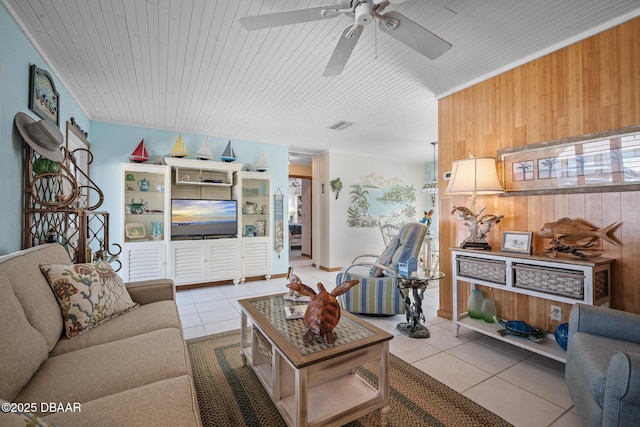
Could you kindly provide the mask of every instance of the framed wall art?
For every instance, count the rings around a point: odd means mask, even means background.
[[[532,232],[505,231],[503,234],[502,239],[501,251],[508,252],[514,252],[523,254],[527,254],[531,255],[532,251]]]
[[[514,147],[498,151],[498,156],[502,163],[505,195],[577,193],[616,191],[640,191],[640,125],[626,128],[518,147]]]
[[[59,94],[56,90],[53,80],[48,72],[39,68],[35,65],[30,65],[29,91],[28,108],[43,119],[47,119],[59,126]]]
[[[283,250],[284,246],[284,196],[279,187],[274,195],[274,216],[275,234],[274,247],[275,251],[279,254]]]

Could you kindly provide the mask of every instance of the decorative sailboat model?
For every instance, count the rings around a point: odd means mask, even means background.
[[[180,132],[179,136],[176,141],[169,154],[173,157],[180,158],[185,157],[188,155],[188,151],[184,145],[182,140],[182,136]]]
[[[146,162],[149,158],[149,156],[144,144],[144,139],[142,139],[136,148],[129,157],[129,160],[134,163],[141,163]]]
[[[213,158],[213,154],[210,149],[208,142],[208,136],[205,141],[196,152],[196,158],[200,160],[209,160]]]
[[[231,145],[230,139],[226,147],[221,156],[221,160],[224,162],[232,162],[236,160],[236,155]]]
[[[264,154],[261,152],[258,160],[256,164],[256,170],[259,172],[265,172],[269,170],[269,166],[264,157]]]

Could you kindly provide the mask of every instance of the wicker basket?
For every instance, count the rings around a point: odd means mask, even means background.
[[[584,274],[578,271],[555,269],[551,269],[544,267],[516,263],[512,266],[515,272],[515,280],[514,287],[528,289],[550,294],[559,295],[577,299],[584,299]]]
[[[506,262],[504,261],[480,259],[463,256],[457,256],[457,270],[458,275],[488,281],[493,283],[505,285],[506,283]]]
[[[272,348],[270,344],[258,329],[254,328],[254,335],[257,340],[257,350],[267,363],[270,365],[272,364]]]

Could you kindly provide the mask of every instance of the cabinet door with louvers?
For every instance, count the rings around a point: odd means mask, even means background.
[[[205,282],[207,278],[207,270],[205,244],[204,240],[196,241],[181,241],[171,242],[170,246],[169,263],[169,277],[173,279],[177,285],[201,283]]]
[[[236,238],[222,239],[212,240],[207,242],[207,269],[208,267],[207,276],[210,281],[219,281],[232,280],[234,284],[238,284],[240,277],[240,254],[239,240]]]
[[[146,242],[137,244],[124,244],[121,257],[122,261],[122,268],[119,273],[125,282],[129,282],[145,280],[159,279],[167,277],[166,264],[166,245],[162,242]]]

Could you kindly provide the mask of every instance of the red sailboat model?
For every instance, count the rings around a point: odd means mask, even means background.
[[[129,157],[129,160],[134,163],[141,163],[146,162],[149,158],[149,156],[146,149],[144,145],[144,139],[142,139],[136,148]]]

